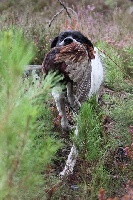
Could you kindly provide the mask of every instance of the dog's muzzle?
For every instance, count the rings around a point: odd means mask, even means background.
[[[65,46],[70,44],[74,42],[78,42],[73,38],[71,37],[66,37],[65,39],[57,44],[57,46]]]
[[[73,41],[73,39],[71,38],[65,38],[64,40],[64,44],[67,45],[72,43]]]

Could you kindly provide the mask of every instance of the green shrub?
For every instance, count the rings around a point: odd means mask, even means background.
[[[121,59],[120,56],[116,50],[116,49],[106,43],[101,43],[97,45],[103,50],[104,54],[105,52],[104,58],[102,58],[105,63],[106,68],[105,69],[105,75],[106,73],[105,79],[105,83],[107,86],[108,87],[112,89],[119,90],[123,87],[124,82],[123,77],[124,79],[124,67]]]
[[[133,78],[133,55],[132,57],[133,53],[133,47],[127,47],[129,48],[125,48],[122,52],[124,67],[126,72],[128,76],[131,76],[129,77]]]
[[[40,187],[45,184],[42,173],[45,169],[47,164],[50,163],[55,153],[60,146],[60,142],[55,140],[55,138],[51,136],[50,132],[52,125],[52,121],[49,114],[48,107],[45,103],[48,93],[53,85],[59,78],[54,79],[54,75],[49,75],[46,80],[42,81],[41,85],[36,84],[29,84],[28,79],[24,81],[22,77],[25,67],[31,60],[35,54],[33,44],[24,40],[22,30],[11,30],[7,31],[0,32],[0,106],[0,167],[0,178],[1,182],[0,187],[0,199],[26,199],[34,197],[44,193],[43,189],[40,193]],[[45,115],[46,119],[43,119]]]
[[[117,141],[119,145],[123,146],[128,145],[132,142],[131,139],[131,135],[129,133],[129,126],[132,125],[133,119],[133,95],[127,95],[126,99],[122,99],[117,102],[111,112],[111,116],[114,121],[117,122],[114,126],[114,128],[117,133],[121,139],[122,140]]]
[[[102,144],[102,130],[100,124],[99,115],[96,110],[92,107],[92,105],[88,103],[84,103],[78,117],[78,124],[79,132],[77,140],[79,151],[80,153],[81,151],[81,155],[83,154],[85,159],[89,160],[90,162],[91,160],[93,161],[101,157],[101,153],[100,148]]]

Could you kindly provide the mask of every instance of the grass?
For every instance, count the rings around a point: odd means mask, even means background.
[[[4,1],[0,6],[1,17],[0,26],[0,30],[8,30],[13,26],[17,30],[21,28],[23,36],[26,41],[33,40],[35,52],[29,49],[29,54],[33,58],[29,60],[31,64],[41,64],[46,54],[50,48],[50,41],[60,32],[70,27],[79,30],[89,37],[95,45],[105,53],[104,60],[106,70],[106,74],[101,104],[98,106],[94,97],[83,105],[80,113],[78,117],[79,135],[77,139],[71,137],[72,139],[62,135],[59,123],[59,120],[57,124],[57,111],[49,108],[53,104],[47,95],[52,78],[45,83],[45,91],[41,87],[38,92],[37,82],[35,85],[29,84],[29,80],[23,84],[21,94],[25,94],[26,99],[35,95],[33,103],[38,106],[37,119],[34,125],[34,133],[29,135],[25,148],[25,153],[22,162],[22,168],[18,170],[13,180],[20,184],[14,190],[19,199],[75,199],[94,200],[98,199],[98,195],[100,188],[104,188],[106,192],[107,197],[122,196],[125,190],[125,185],[128,180],[133,180],[132,170],[133,162],[131,155],[126,155],[125,150],[126,147],[131,148],[133,138],[131,130],[133,118],[133,62],[132,55],[133,51],[132,44],[132,29],[131,25],[132,17],[129,13],[125,12],[130,2],[126,3],[121,0],[117,0],[117,8],[113,1],[97,1],[92,1],[93,4],[88,5],[87,1],[82,1],[81,4],[72,6],[71,1],[66,2],[76,13],[69,10],[72,16],[72,20],[68,18],[65,12],[59,15],[52,23],[51,27],[47,26],[53,15],[61,8],[57,1],[52,6],[51,2],[36,1],[34,0],[30,1],[22,1],[17,6],[16,1]],[[71,144],[71,140],[75,140],[79,152],[79,156],[74,170],[74,174],[62,181],[56,176],[57,171],[61,171],[69,151],[67,146]],[[18,74],[23,71],[23,65],[20,66],[21,72],[16,70],[17,65],[11,64],[14,66],[13,71],[14,77],[8,80],[9,74],[5,74],[1,67],[0,73],[9,81],[14,81]],[[15,48],[14,52],[20,50],[20,46],[17,39],[14,43]],[[6,59],[0,60],[3,66],[7,57],[7,51],[10,56],[10,49],[7,49],[4,55]],[[10,139],[12,145],[16,142],[14,133]],[[21,119],[20,114],[20,108],[18,107],[16,118]],[[14,57],[10,57],[10,65],[17,57],[13,53]],[[0,89],[3,93],[3,80],[1,80]],[[78,185],[77,191],[72,189],[72,185]],[[19,54],[17,62],[19,62],[23,56]],[[24,176],[29,169],[32,173]],[[119,153],[122,147],[124,153]],[[4,44],[1,39],[0,45]],[[63,148],[60,142],[64,143]],[[25,89],[29,92],[24,93]],[[57,149],[60,149],[56,155]],[[17,98],[13,101],[17,102]],[[11,155],[15,158],[14,154]],[[9,84],[12,90],[11,84]]]

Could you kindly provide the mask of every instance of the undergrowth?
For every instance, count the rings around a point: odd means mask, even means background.
[[[104,167],[104,161],[106,154],[108,144],[104,137],[103,132],[101,121],[102,117],[102,112],[95,100],[95,98],[91,98],[88,103],[84,103],[81,109],[80,113],[78,117],[78,124],[79,134],[76,141],[76,144],[79,151],[79,156],[82,161],[81,168],[81,170],[84,175],[81,175],[84,180],[86,183],[86,199],[90,198],[91,199],[95,199],[98,192],[101,187],[103,187],[107,188],[108,182],[108,174],[105,168]]]
[[[118,91],[124,90],[124,91],[132,93],[132,85],[129,84],[131,83],[126,82],[126,81],[127,76],[130,80],[132,75],[131,71],[128,71],[129,68],[132,68],[132,57],[131,59],[132,52],[132,48],[126,48],[122,51],[118,51],[117,48],[104,42],[102,42],[98,44],[98,45],[101,51],[102,57],[103,62],[105,66],[105,85],[109,88],[113,90]],[[123,56],[127,57],[124,54],[124,52],[128,52],[127,58],[125,59],[124,60]]]
[[[0,172],[1,181],[0,186],[0,199],[73,199],[94,200],[98,199],[98,193],[101,187],[106,190],[106,196],[113,196],[121,197],[124,191],[126,182],[133,179],[132,170],[133,163],[132,152],[133,100],[133,67],[132,28],[131,23],[132,19],[132,15],[127,12],[128,6],[132,3],[119,0],[114,3],[113,1],[89,1],[83,1],[77,5],[77,3],[68,1],[65,3],[70,7],[69,11],[73,17],[70,20],[65,11],[56,17],[49,28],[49,23],[53,16],[61,8],[57,2],[46,2],[41,0],[21,1],[18,5],[15,1],[5,1],[0,4],[1,19],[0,24],[0,78],[0,130],[1,134],[0,141],[0,163],[1,167]],[[53,75],[49,75],[45,81],[41,79],[33,84],[31,79],[22,79],[25,64],[41,64],[46,54],[50,48],[50,42],[61,31],[69,28],[79,30],[89,38],[100,49],[105,69],[105,79],[104,88],[102,92],[102,100],[99,106],[93,98],[83,105],[78,117],[79,137],[72,139],[76,144],[79,154],[76,166],[75,165],[74,174],[62,181],[57,178],[55,168],[59,171],[62,165],[62,159],[56,151],[59,149],[68,153],[60,142],[61,129],[56,130],[53,121],[54,116],[50,109],[51,103],[51,96],[48,95],[54,83],[58,82],[59,78],[55,79]],[[79,186],[77,190],[71,189],[73,185]],[[125,152],[128,147],[130,154]],[[17,30],[21,28],[21,32]]]
[[[60,77],[54,78],[54,75],[49,75],[45,81],[42,79],[40,86],[36,83],[32,84],[27,80],[23,81],[22,76],[26,66],[34,56],[34,47],[32,41],[28,44],[23,38],[23,34],[21,30],[12,30],[0,32],[0,66],[0,105],[1,103],[0,112],[0,152],[1,150],[0,159],[0,177],[1,181],[0,188],[0,199],[25,199],[34,197],[45,193],[39,189],[44,183],[44,179],[42,174],[48,163],[50,163],[57,150],[61,145],[60,141],[55,139],[55,137],[50,134],[52,123],[50,112],[45,102],[48,98],[48,93],[52,87],[59,79]]]

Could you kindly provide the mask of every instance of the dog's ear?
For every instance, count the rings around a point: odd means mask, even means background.
[[[51,44],[51,48],[57,47],[56,46],[57,42],[59,37],[58,36],[54,38]]]
[[[93,46],[89,46],[89,44],[87,50],[88,48],[88,54],[90,59],[95,59],[94,51],[94,47]]]
[[[85,38],[85,44],[87,48],[89,58],[92,59],[96,58],[95,57],[94,52],[94,47],[91,41],[86,37]]]

